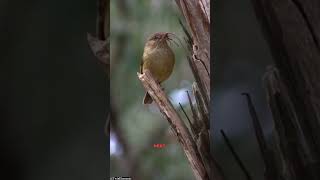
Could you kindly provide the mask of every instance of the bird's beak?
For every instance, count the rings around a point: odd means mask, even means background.
[[[163,34],[160,40],[161,42],[166,41],[168,37],[167,33],[166,33],[164,34]]]

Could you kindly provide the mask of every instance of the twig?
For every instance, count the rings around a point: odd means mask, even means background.
[[[192,47],[193,41],[192,43],[192,38],[190,34],[183,23],[182,22],[180,18],[178,18],[178,21],[184,32],[186,36],[187,41],[186,39],[186,41],[188,45],[189,49],[193,48]]]
[[[182,106],[180,102],[179,101],[179,105],[181,109],[186,117],[190,125],[190,128],[193,134],[194,134],[195,136],[196,132],[194,129],[193,124],[190,119],[189,117]]]
[[[194,106],[193,105],[191,98],[191,97],[188,91],[186,91],[188,98],[189,103],[193,116],[194,121],[193,123],[193,127],[195,131],[195,135],[193,136],[198,137],[198,133],[200,132],[201,128],[201,124],[200,124],[198,115]]]
[[[201,92],[201,97],[203,97],[204,104],[205,104],[207,108],[209,105],[210,98],[206,92],[206,87],[204,83],[203,82],[202,77],[204,76],[202,76],[198,73],[199,69],[198,71],[198,66],[196,65],[196,61],[191,57],[188,56],[187,59],[190,67],[194,76],[195,80],[197,84],[198,87],[199,85],[199,92]],[[206,73],[206,77],[208,77],[207,75]]]
[[[250,96],[248,93],[242,93],[246,98],[248,104],[248,108],[251,116],[256,136],[259,146],[261,154],[262,157],[265,165],[265,176],[266,180],[274,180],[281,179],[281,177],[276,167],[276,164],[274,156],[272,151],[268,148],[266,140],[264,136],[262,128],[260,123],[255,109]]]
[[[258,117],[252,102],[250,95],[247,93],[242,93],[246,98],[247,99],[248,107],[252,120],[254,127],[257,138],[261,149],[261,151],[263,151],[267,149],[266,141],[264,137],[262,128],[258,119]]]
[[[226,135],[223,130],[220,130],[221,133],[225,142],[232,154],[238,164],[246,176],[247,180],[252,180],[252,178],[250,174],[249,173],[249,172],[244,165],[239,156],[235,151],[231,143]]]
[[[204,101],[205,97],[201,96],[204,94],[201,94],[200,88],[196,82],[194,82],[192,86],[194,96],[195,96],[196,101],[198,109],[198,110],[200,113],[199,124],[201,129],[204,125],[206,129],[210,129],[209,119],[209,115],[207,107]]]

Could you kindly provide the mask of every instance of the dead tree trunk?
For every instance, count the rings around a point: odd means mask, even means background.
[[[281,166],[283,178],[287,180],[296,179],[311,179],[313,180],[320,179],[320,74],[320,0],[252,0],[256,13],[257,17],[261,24],[263,31],[271,49],[275,66],[265,76],[266,89],[270,107],[274,117],[276,144],[279,148],[274,149],[280,156],[279,163]]]

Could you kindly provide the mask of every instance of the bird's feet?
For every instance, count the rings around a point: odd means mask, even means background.
[[[164,87],[163,88],[159,82],[158,83],[159,85],[163,91],[165,90]]]

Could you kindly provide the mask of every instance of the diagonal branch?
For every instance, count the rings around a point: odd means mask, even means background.
[[[137,73],[139,79],[142,83],[147,92],[148,92],[158,106],[161,112],[168,121],[170,125],[178,139],[188,159],[195,176],[197,180],[207,180],[209,179],[196,146],[195,142],[192,137],[186,126],[179,115],[176,111],[164,92],[158,83],[154,79],[149,71],[147,71],[143,74]]]

